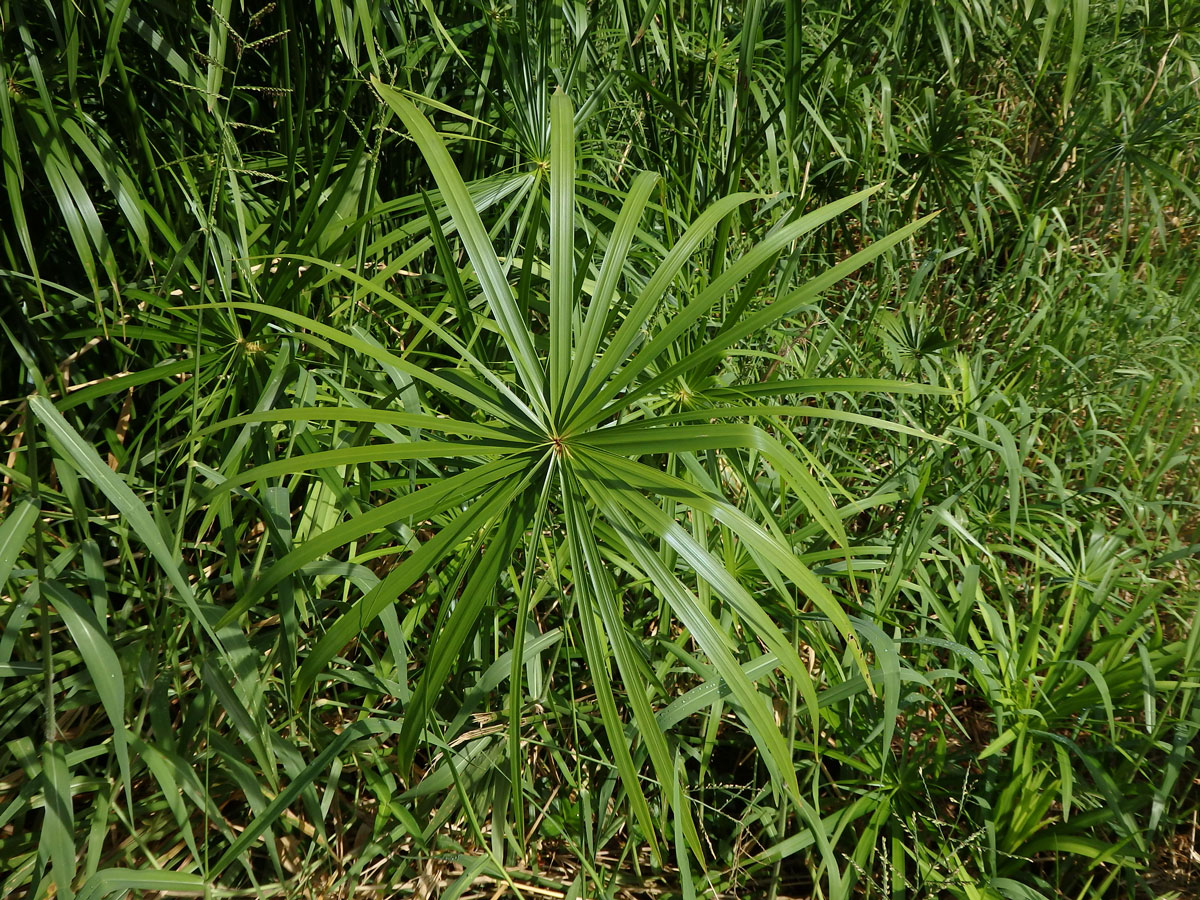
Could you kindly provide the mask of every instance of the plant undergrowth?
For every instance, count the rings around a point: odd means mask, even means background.
[[[1200,19],[1192,5],[1123,2],[578,2],[205,5],[194,10],[153,4],[0,2],[0,299],[0,896],[586,897],[1189,898],[1200,882],[1196,742],[1200,727],[1200,368],[1195,181]]]

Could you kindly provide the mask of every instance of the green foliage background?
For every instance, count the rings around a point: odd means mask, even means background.
[[[489,897],[789,896],[923,898],[1186,897],[1199,881],[1195,848],[1200,454],[1196,158],[1200,5],[1158,2],[771,0],[709,5],[678,0],[209,4],[0,1],[0,302],[0,896],[94,898],[126,895]]]

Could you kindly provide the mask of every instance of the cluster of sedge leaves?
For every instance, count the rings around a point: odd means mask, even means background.
[[[1200,728],[1200,375],[1196,168],[1200,7],[1138,0],[807,0],[514,0],[176,4],[0,0],[0,896],[32,900],[177,895],[240,897],[794,897],[998,900],[1183,897],[1200,879],[1196,744]]]

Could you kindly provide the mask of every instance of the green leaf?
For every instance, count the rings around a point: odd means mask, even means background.
[[[74,801],[71,785],[71,775],[68,767],[63,742],[50,740],[45,746],[42,756],[42,770],[46,811],[39,843],[39,857],[48,856],[58,896],[71,900],[75,896],[72,887],[76,870],[76,847],[74,841]]]
[[[541,403],[545,374],[534,351],[528,324],[521,315],[484,226],[472,202],[468,191],[442,140],[427,120],[408,99],[372,75],[371,83],[382,99],[400,118],[421,151],[442,193],[442,198],[455,222],[460,236],[474,267],[486,300],[499,327],[527,394],[536,403]]]
[[[0,591],[6,583],[16,561],[35,526],[40,512],[39,503],[26,499],[14,505],[8,512],[0,526]]]
[[[666,567],[659,556],[649,545],[634,522],[607,488],[585,482],[588,492],[605,518],[614,526],[622,547],[645,572],[667,601],[730,688],[749,732],[762,752],[774,778],[794,801],[801,802],[798,785],[787,746],[765,701],[745,675],[732,654],[732,639],[692,593]]]
[[[557,89],[550,101],[550,202],[549,206],[550,302],[549,408],[554,416],[554,426],[559,427],[560,404],[567,387],[569,371],[572,367],[572,345],[573,323],[579,312],[575,295],[574,254],[574,210],[575,176],[574,117],[571,100],[561,89]]]
[[[101,490],[128,522],[133,531],[149,551],[191,612],[194,621],[202,626],[218,648],[223,648],[209,620],[200,609],[190,584],[184,576],[174,555],[157,524],[126,483],[104,463],[94,449],[63,418],[47,398],[32,395],[29,399],[30,408],[67,453],[72,463]]]
[[[580,362],[570,367],[566,391],[567,402],[574,404],[589,370],[589,365],[599,350],[608,316],[614,305],[618,283],[640,221],[651,194],[662,179],[656,173],[642,172],[634,179],[609,238],[609,244],[598,274],[574,358]]]
[[[396,597],[423,577],[445,563],[451,551],[477,530],[490,528],[493,521],[527,482],[528,474],[523,478],[510,477],[508,482],[500,484],[441,529],[434,537],[422,544],[373,589],[353,604],[326,632],[304,661],[296,675],[295,688],[298,697],[307,693],[317,676],[345,645],[375,620],[384,608],[395,601]]]
[[[227,867],[240,859],[251,846],[279,820],[284,812],[327,770],[334,759],[353,742],[375,734],[400,734],[401,723],[377,717],[355,722],[336,735],[324,749],[251,821],[209,871],[209,878],[215,881]]]
[[[133,797],[126,729],[125,689],[123,671],[118,658],[102,626],[84,600],[54,580],[47,580],[41,584],[44,595],[53,602],[85,664],[113,730],[113,744],[128,799],[133,804]]]
[[[738,193],[720,199],[698,216],[663,259],[656,265],[654,273],[631,306],[600,358],[594,363],[573,407],[565,428],[572,431],[582,430],[603,418],[603,413],[596,414],[604,405],[604,396],[613,396],[606,389],[610,381],[643,338],[643,329],[671,284],[691,257],[711,234],[723,217],[759,195],[749,193]]]
[[[665,326],[628,363],[619,373],[614,371],[606,384],[576,413],[572,423],[594,424],[599,410],[637,379],[732,288],[794,241],[833,218],[861,203],[883,186],[878,185],[829,204],[774,230],[722,272],[690,302],[670,316]],[[732,331],[737,327],[733,322],[723,324],[723,330]]]
[[[528,468],[528,461],[517,460],[491,462],[436,482],[405,497],[385,503],[308,539],[285,555],[261,576],[220,619],[217,627],[224,627],[255,606],[271,589],[306,565],[363,536],[380,530],[394,523],[422,521],[476,497],[484,489],[505,478],[512,478]]]
[[[211,885],[199,875],[180,871],[116,868],[98,870],[83,885],[75,900],[113,900],[124,897],[134,891],[147,891],[169,896],[208,896]]]
[[[428,719],[432,707],[457,661],[459,652],[474,630],[475,622],[498,588],[501,573],[510,560],[513,548],[526,527],[530,512],[528,504],[518,502],[504,512],[494,527],[484,526],[485,537],[475,550],[482,555],[433,644],[428,651],[420,679],[406,708],[404,723],[397,749],[400,772],[407,776],[421,734],[430,723]],[[497,493],[493,499],[503,498],[503,503],[487,504],[472,521],[497,514],[496,506],[503,508],[511,496]]]
[[[736,342],[761,331],[780,321],[817,297],[825,290],[909,237],[935,217],[934,213],[880,239],[817,276],[798,289],[724,330],[684,359],[667,367],[663,371],[639,385],[632,387],[622,399],[623,404],[629,404],[660,389],[686,370],[698,367],[715,359]],[[587,415],[581,415],[578,425],[593,424],[601,420],[605,414],[602,409],[589,408]]]

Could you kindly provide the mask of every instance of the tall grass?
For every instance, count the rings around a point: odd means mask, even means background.
[[[1200,416],[1194,225],[1198,23],[1191,7],[1130,3],[542,3],[236,4],[223,0],[196,11],[151,4],[0,2],[4,390],[0,394],[0,895],[31,898],[173,893],[242,896],[671,896],[1067,898],[1182,897],[1195,881]]]

